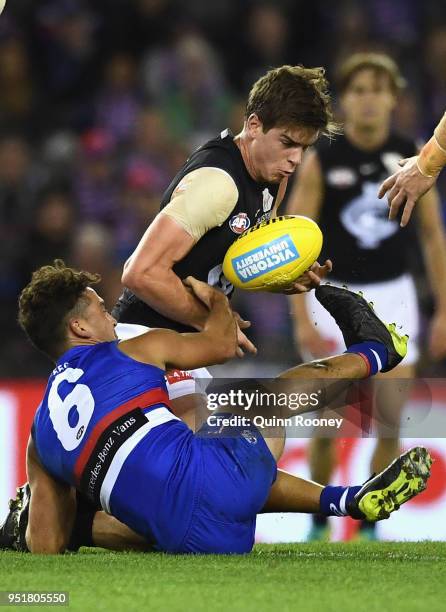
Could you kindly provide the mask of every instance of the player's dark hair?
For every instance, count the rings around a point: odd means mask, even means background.
[[[402,76],[397,64],[391,57],[383,53],[371,53],[356,53],[350,56],[341,63],[337,70],[335,81],[336,87],[339,94],[343,94],[346,90],[357,73],[363,70],[372,70],[376,76],[388,76],[390,87],[395,95],[406,86],[406,81]]]
[[[66,266],[62,260],[55,260],[53,265],[45,265],[34,272],[31,281],[22,291],[19,298],[19,307],[18,320],[20,325],[33,345],[53,359],[57,359],[63,349],[66,338],[66,324],[69,317],[81,314],[90,301],[84,295],[86,287],[100,282],[100,275],[74,269]]]
[[[331,102],[324,68],[306,68],[302,66],[293,66],[285,65],[269,71],[255,83],[250,91],[245,113],[246,118],[255,113],[262,122],[264,133],[274,127],[282,127],[301,126],[315,129],[326,135],[334,134],[339,132],[339,126],[334,122],[331,106]]]

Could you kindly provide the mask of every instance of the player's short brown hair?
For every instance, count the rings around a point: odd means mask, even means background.
[[[52,358],[57,359],[63,349],[66,338],[66,326],[68,318],[81,313],[90,302],[84,295],[86,287],[100,282],[100,275],[74,269],[66,266],[62,260],[55,260],[53,265],[45,265],[34,272],[31,281],[22,291],[19,298],[18,322],[34,346]]]
[[[299,126],[312,128],[328,135],[339,131],[338,126],[334,123],[328,86],[324,68],[306,68],[300,65],[296,66],[285,65],[269,71],[253,84],[249,95],[245,113],[245,119],[255,113],[262,122],[264,133],[274,127],[284,127]]]
[[[383,53],[371,53],[356,53],[350,56],[340,64],[336,73],[335,82],[338,93],[342,95],[349,86],[353,78],[360,71],[367,69],[371,70],[378,76],[385,75],[388,77],[390,86],[395,95],[406,86],[406,82],[402,75],[396,62],[389,56]]]

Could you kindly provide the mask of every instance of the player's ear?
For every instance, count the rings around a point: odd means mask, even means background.
[[[91,337],[91,334],[87,327],[85,320],[79,317],[74,317],[69,319],[68,324],[69,329],[76,337],[83,338],[87,338]]]
[[[251,115],[247,118],[246,123],[247,129],[250,136],[253,137],[262,132],[263,132],[263,124],[256,113],[251,113]]]

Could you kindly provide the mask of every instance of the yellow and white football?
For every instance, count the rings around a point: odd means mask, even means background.
[[[1,14],[5,6],[6,2],[6,0],[0,0],[0,14]]]
[[[223,264],[223,272],[228,281],[238,288],[254,291],[267,291],[276,292],[289,285],[305,272],[316,260],[320,253],[323,241],[322,233],[317,223],[307,217],[286,215],[278,217],[262,222],[243,233],[229,248],[225,256]]]

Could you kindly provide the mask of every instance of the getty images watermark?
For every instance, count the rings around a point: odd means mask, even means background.
[[[344,419],[340,417],[318,417],[300,414],[287,414],[296,411],[312,412],[319,408],[322,391],[320,390],[310,393],[300,392],[270,392],[258,390],[246,391],[239,389],[231,389],[226,392],[210,392],[207,396],[207,407],[209,411],[219,411],[219,413],[208,415],[206,421],[209,426],[218,428],[229,427],[246,427],[253,425],[261,429],[275,427],[326,427],[339,429],[342,425]],[[231,414],[235,411],[249,412],[250,414]],[[263,412],[268,409],[268,414],[252,414],[258,412]],[[279,410],[279,415],[270,411],[273,411]],[[218,414],[222,411],[226,414]]]
[[[403,379],[361,380],[288,378],[284,376],[280,378],[211,378],[196,380],[196,388],[201,390],[203,401],[197,401],[194,417],[197,432],[203,425],[207,426],[209,435],[235,436],[242,429],[253,425],[269,437],[282,436],[284,427],[288,438],[309,438],[315,435],[338,438],[374,437],[387,438],[446,437],[446,422],[445,399],[446,379]]]

